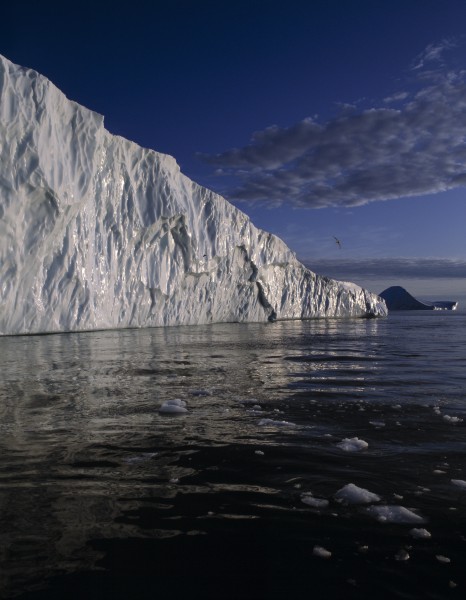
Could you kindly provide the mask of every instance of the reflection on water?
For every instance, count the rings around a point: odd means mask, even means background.
[[[153,598],[155,593],[174,598],[184,592],[195,598],[296,598],[319,592],[350,598],[377,597],[445,598],[466,592],[462,564],[466,555],[465,489],[451,480],[466,481],[465,449],[465,315],[428,315],[394,316],[381,320],[332,320],[117,331],[26,337],[0,338],[0,587],[5,597],[42,598]],[[422,518],[432,538],[416,539],[409,533],[413,524],[378,522],[365,506],[337,502],[335,492],[351,482],[381,496],[383,504],[408,507]],[[158,412],[162,403],[178,398],[186,402],[187,414],[169,415]],[[355,437],[368,443],[367,450],[345,453],[337,444]],[[329,501],[327,506],[316,508],[302,502],[305,492]],[[332,552],[328,560],[312,553],[316,544]]]

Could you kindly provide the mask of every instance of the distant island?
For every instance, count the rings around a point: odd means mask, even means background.
[[[404,310],[456,310],[459,302],[453,301],[419,301],[406,291],[407,290],[400,286],[392,286],[379,293],[380,297],[384,299],[389,311]]]

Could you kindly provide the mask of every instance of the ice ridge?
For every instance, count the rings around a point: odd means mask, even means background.
[[[247,216],[223,198],[182,175],[175,159],[109,133],[105,128],[102,116],[68,99],[48,79],[33,70],[15,65],[0,55],[0,335],[225,322],[239,322],[320,317],[343,317],[386,316],[385,301],[367,291],[316,275],[301,264],[281,239],[255,227]]]

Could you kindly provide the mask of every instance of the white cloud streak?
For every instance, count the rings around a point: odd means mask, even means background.
[[[466,261],[462,260],[435,258],[374,258],[370,259],[344,259],[340,260],[332,259],[306,259],[302,261],[308,268],[315,272],[339,279],[366,277],[381,277],[386,278],[433,279],[437,278],[448,279],[463,279],[466,287]]]
[[[415,65],[418,89],[415,93],[401,92],[385,99],[385,106],[346,114],[322,124],[309,117],[285,129],[275,125],[254,134],[249,145],[212,156],[203,156],[205,161],[239,182],[236,188],[222,192],[232,199],[276,205],[287,203],[297,207],[322,208],[334,206],[347,207],[359,206],[372,202],[435,193],[466,185],[466,71],[421,70],[427,63],[438,62],[450,42],[444,42],[436,46],[429,46]]]

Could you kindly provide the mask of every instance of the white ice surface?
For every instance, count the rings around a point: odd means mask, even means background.
[[[301,496],[301,501],[305,504],[313,508],[324,508],[328,507],[329,503],[329,501],[325,499],[319,498],[314,497],[311,493],[306,493]]]
[[[172,399],[174,400],[169,400],[163,403],[159,409],[159,413],[166,414],[183,414],[188,412],[188,409],[186,407],[186,402],[179,399]]]
[[[412,528],[409,533],[412,537],[416,539],[428,539],[432,537],[430,532],[427,530],[423,528]]]
[[[337,447],[345,451],[350,452],[355,452],[363,450],[368,448],[368,443],[365,441],[356,437],[351,438],[345,438],[340,442],[336,444]]]
[[[33,70],[16,66],[0,55],[0,335],[224,322],[245,322],[319,317],[386,316],[385,301],[359,287],[318,276],[304,267],[280,239],[255,227],[246,215],[218,195],[183,176],[175,159],[109,133],[104,127],[102,116],[67,99],[50,81]]]
[[[368,513],[375,517],[379,522],[394,523],[407,523],[405,524],[414,523],[423,523],[425,519],[412,511],[402,506],[392,505],[384,505],[382,506],[372,506],[366,509]]]
[[[352,483],[349,483],[335,493],[335,498],[344,504],[367,504],[380,501],[381,498],[376,494],[371,492],[364,488],[359,487]]]
[[[326,559],[331,557],[332,553],[323,547],[316,545],[313,549],[313,555],[317,556],[321,558],[326,558]]]
[[[465,480],[455,479],[451,479],[451,482],[456,486],[461,488],[462,489],[466,490],[466,482]]]

